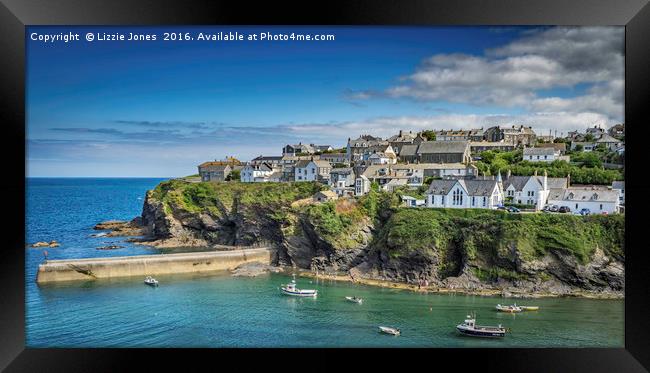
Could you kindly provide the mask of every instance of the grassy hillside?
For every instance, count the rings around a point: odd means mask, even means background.
[[[584,217],[572,215],[554,214],[512,214],[502,211],[471,209],[420,209],[398,208],[385,225],[383,231],[387,249],[391,257],[399,257],[419,253],[424,255],[431,254],[433,249],[443,251],[452,244],[460,247],[463,253],[470,260],[494,257],[508,257],[515,248],[523,260],[530,260],[540,257],[552,250],[559,250],[572,254],[582,263],[586,263],[596,247],[600,247],[606,254],[619,258],[624,258],[624,215],[601,216],[597,215]]]

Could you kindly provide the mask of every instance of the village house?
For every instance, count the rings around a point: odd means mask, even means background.
[[[406,195],[402,195],[401,197],[402,205],[406,207],[418,207],[425,206],[426,204],[426,199],[420,199],[410,196]]]
[[[478,176],[478,170],[473,164],[453,163],[411,163],[407,164],[397,164],[392,166],[391,169],[396,170],[411,170],[412,173],[415,170],[421,170],[424,177],[457,178],[470,178]]]
[[[282,154],[285,155],[295,156],[299,154],[312,154],[316,152],[316,149],[315,149],[310,145],[299,143],[300,144],[286,145],[282,150]]]
[[[264,163],[271,164],[269,165],[276,166],[280,166],[282,163],[282,156],[263,156],[261,155],[251,160],[250,163],[254,165],[258,165]]]
[[[326,183],[329,181],[330,175],[331,165],[328,161],[311,159],[309,160],[302,160],[297,162],[294,167],[294,181],[320,181]]]
[[[316,152],[320,152],[320,153],[334,150],[332,146],[330,145],[322,145],[310,144],[310,145],[315,151]]]
[[[355,191],[355,175],[352,168],[333,168],[330,172],[330,179],[329,184],[334,192],[339,196],[348,195],[354,195]]]
[[[609,135],[616,138],[623,138],[625,135],[625,125],[623,124],[617,124],[613,126],[608,130]]]
[[[198,166],[198,172],[202,182],[221,182],[225,181],[229,174],[231,173],[232,169],[230,165],[226,164],[222,161],[216,161],[212,162],[204,162]]]
[[[374,137],[370,135],[363,135],[358,138],[353,140],[348,138],[346,153],[348,160],[355,162],[363,159],[364,154],[367,154],[373,150],[381,151],[385,151],[386,148],[379,148],[380,144],[382,146],[390,145],[388,141],[383,140],[378,137]]]
[[[535,210],[541,210],[547,203],[548,196],[551,188],[560,189],[569,187],[569,178],[549,178],[545,169],[543,176],[537,176],[536,171],[534,176],[511,176],[509,171],[502,182],[505,200],[512,203],[530,205],[535,206]]]
[[[625,205],[625,182],[623,181],[613,181],[612,185],[612,189],[615,190],[619,191],[619,201],[621,205]]]
[[[571,151],[578,151],[578,149],[582,149],[580,151],[586,152],[590,152],[594,150],[596,147],[596,143],[594,142],[573,141],[572,141],[570,147]]]
[[[552,148],[559,152],[562,156],[566,151],[566,143],[555,143],[551,142],[549,143],[539,143],[535,146],[538,148]]]
[[[612,214],[620,211],[619,191],[612,189],[604,189],[587,186],[578,187],[573,185],[572,187],[560,189],[551,189],[549,195],[547,203],[550,205],[556,205],[560,207],[565,206],[569,208],[572,212],[578,212],[583,209],[589,209],[591,213],[599,214],[604,213]]]
[[[371,184],[370,180],[365,176],[361,175],[355,179],[355,196],[361,196],[366,194],[369,193]]]
[[[526,127],[522,125],[518,126],[514,125],[510,127],[505,127],[499,126],[491,127],[485,130],[484,137],[487,141],[496,142],[503,141],[503,142],[512,144],[516,146],[530,146],[536,143],[536,135],[530,126]]]
[[[413,133],[412,131],[406,132],[400,130],[398,134],[391,137],[387,139],[394,152],[398,155],[402,146],[412,144],[418,135]]]
[[[605,130],[599,126],[596,126],[588,128],[587,129],[585,132],[586,134],[590,134],[597,138],[605,134]]]
[[[332,164],[348,164],[348,162],[347,157],[345,153],[325,153],[320,155],[320,159],[323,160],[330,162]]]
[[[495,179],[489,180],[465,179],[448,179],[446,180],[433,180],[427,192],[426,207],[433,208],[477,208],[494,209],[503,204],[503,193],[499,181]]]
[[[436,141],[484,141],[484,132],[482,128],[481,129],[459,130],[446,130],[434,131],[436,137]]]
[[[244,166],[240,172],[240,182],[259,182],[268,181],[268,177],[276,171],[278,170],[268,163],[254,164],[250,163]]]
[[[324,190],[326,191],[320,191],[314,194],[313,199],[316,202],[325,202],[338,199],[339,196],[334,192],[329,190]]]
[[[523,160],[533,162],[547,162],[549,163],[554,161],[560,159],[560,152],[551,147],[529,147],[523,149]]]
[[[605,133],[605,134],[601,135],[595,142],[596,146],[601,145],[605,146],[605,148],[611,151],[614,151],[619,148],[623,145],[623,142]]]
[[[417,161],[421,163],[468,163],[471,161],[469,141],[428,141],[420,144],[417,150]]]
[[[395,164],[397,161],[396,157],[394,153],[376,152],[373,153],[368,155],[367,161],[368,160],[370,164],[374,165],[391,164]]]

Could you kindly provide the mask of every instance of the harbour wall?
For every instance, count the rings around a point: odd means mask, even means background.
[[[49,260],[39,266],[37,277],[37,283],[46,283],[62,281],[89,280],[107,278],[138,276],[143,277],[150,275],[192,273],[198,273],[232,269],[243,263],[252,262],[260,262],[264,264],[271,264],[271,251],[266,248],[254,248],[223,251],[197,252],[172,254],[164,254],[118,257],[63,260]]]

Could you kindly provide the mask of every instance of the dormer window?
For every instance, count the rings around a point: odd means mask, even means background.
[[[573,193],[569,193],[568,198],[569,199],[573,199],[574,198],[574,194]]]
[[[598,194],[596,193],[595,192],[592,196],[592,200],[597,200],[598,198]]]

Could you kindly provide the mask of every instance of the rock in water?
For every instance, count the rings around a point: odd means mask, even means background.
[[[271,272],[275,273],[282,272],[282,268],[268,265],[258,262],[248,262],[240,265],[233,270],[231,272],[233,276],[240,276],[253,277],[267,273]]]

